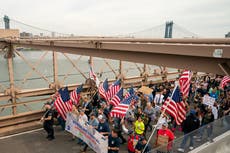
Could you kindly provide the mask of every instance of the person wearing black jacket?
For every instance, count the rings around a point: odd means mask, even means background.
[[[149,153],[151,149],[152,148],[148,145],[147,144],[147,139],[145,137],[141,137],[135,147],[135,153]],[[146,148],[144,147],[146,146]],[[145,151],[144,149],[145,148]]]
[[[41,118],[41,121],[43,121],[43,127],[46,132],[47,132],[47,136],[46,138],[50,141],[54,139],[55,138],[54,135],[53,123],[54,125],[53,116],[53,111],[51,105],[48,103],[46,103],[45,106],[46,111],[45,115]]]
[[[185,149],[188,138],[190,139],[190,143],[189,148],[191,151],[193,148],[193,138],[194,134],[192,133],[191,132],[199,128],[200,122],[198,118],[197,119],[195,110],[191,110],[190,113],[183,122],[182,125],[182,129],[184,133],[183,141],[182,142],[179,149],[177,150],[181,152],[182,152],[186,151],[183,149]]]
[[[115,116],[114,121],[114,129],[116,129],[117,134],[121,141],[121,144],[123,144],[127,142],[125,138],[124,138],[122,134],[122,130],[121,119],[120,118],[116,118]]]
[[[212,123],[214,120],[214,116],[212,112],[212,108],[210,107],[208,107],[208,111],[207,112],[204,116],[202,120],[202,124],[203,128],[201,134],[201,139],[204,132],[204,129],[207,129],[207,133],[208,139],[210,142],[214,142],[213,141],[211,137],[213,128],[212,124],[209,123]]]
[[[114,128],[112,131],[112,132],[108,137],[108,153],[119,153],[120,144],[120,140],[118,136],[117,132]]]

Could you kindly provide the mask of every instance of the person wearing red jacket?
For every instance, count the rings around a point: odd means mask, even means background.
[[[158,152],[167,152],[169,153],[172,148],[172,141],[173,141],[175,137],[174,138],[174,133],[169,129],[168,128],[168,124],[169,123],[165,122],[162,124],[162,128],[158,130],[157,134],[156,143],[157,146],[162,146],[162,147]],[[167,148],[166,146],[167,144]],[[163,151],[162,150],[163,148]]]
[[[127,143],[128,147],[127,145],[128,149],[128,153],[135,153],[135,147],[137,143],[140,138],[138,135],[134,134],[134,131],[130,130],[129,132],[128,130],[128,136],[129,134],[128,141],[128,145]]]

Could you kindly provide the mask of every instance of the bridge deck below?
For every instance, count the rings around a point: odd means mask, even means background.
[[[42,129],[36,130],[13,136],[5,137],[0,138],[0,147],[1,153],[53,153],[81,153],[80,149],[84,148],[78,144],[77,145],[77,140],[72,140],[72,135],[66,131],[62,131],[60,127],[56,127],[55,130],[55,138],[53,141],[49,141],[45,138],[46,136],[46,132]],[[127,144],[121,146],[121,151],[119,152],[127,152],[127,147],[126,149]],[[86,152],[89,153],[95,153],[89,147]]]

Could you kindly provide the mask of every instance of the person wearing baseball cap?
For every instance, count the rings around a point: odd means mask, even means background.
[[[103,116],[104,115],[99,115],[98,118],[99,122],[97,130],[98,132],[105,136],[108,136],[110,131],[109,124],[108,123]]]
[[[165,150],[170,151],[172,148],[172,142],[174,139],[175,138],[173,132],[169,129],[168,128],[168,124],[167,122],[163,122],[162,127],[162,128],[158,130],[157,134],[156,143],[157,146],[166,146],[164,145],[169,144],[165,147],[167,148],[164,148]]]

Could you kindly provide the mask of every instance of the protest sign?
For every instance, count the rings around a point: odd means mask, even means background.
[[[216,99],[207,95],[206,94],[203,98],[203,104],[207,105],[212,107],[214,104],[215,100]]]
[[[108,140],[103,135],[98,132],[92,127],[90,125],[78,122],[78,120],[71,114],[73,113],[67,113],[67,117],[65,130],[71,133],[77,137],[81,139],[91,148],[96,152],[99,153],[107,153],[108,151]]]

